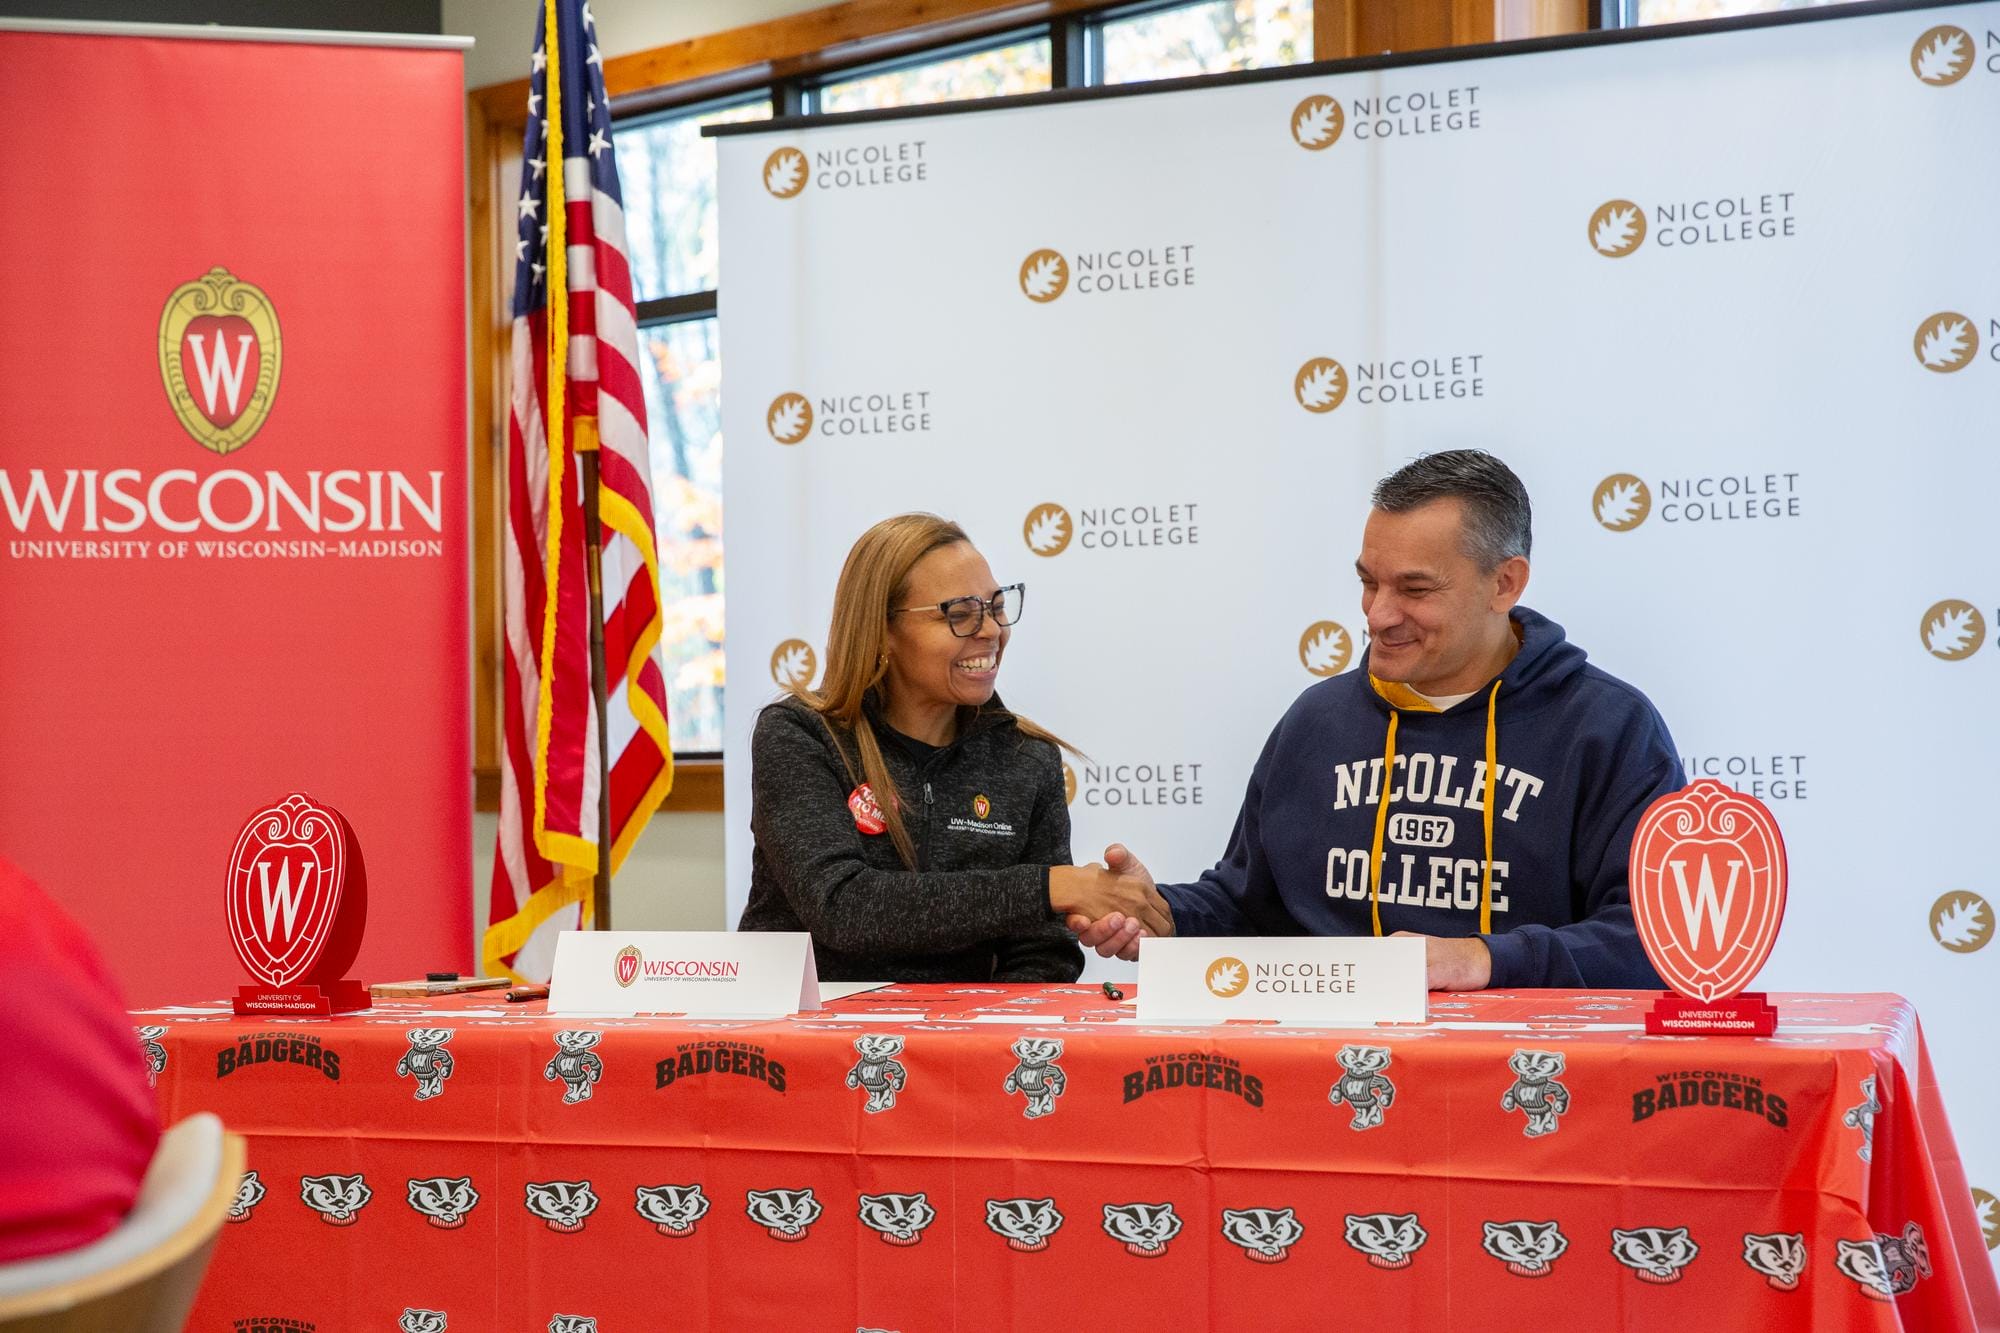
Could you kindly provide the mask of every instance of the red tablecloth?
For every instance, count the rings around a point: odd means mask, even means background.
[[[1434,997],[1428,1026],[1338,1031],[1239,1023],[1208,1029],[1148,1027],[1089,987],[892,987],[787,1021],[565,1020],[487,997],[400,1003],[332,1021],[239,1020],[218,1008],[143,1013],[167,1119],[209,1109],[250,1137],[250,1168],[191,1326],[199,1330],[648,1333],[671,1329],[1096,1330],[1167,1318],[1186,1328],[1862,1329],[2000,1329],[2000,1300],[1912,1008],[1897,996],[1780,995],[1777,1038],[1646,1038],[1638,1029],[1644,996],[1547,991]]]

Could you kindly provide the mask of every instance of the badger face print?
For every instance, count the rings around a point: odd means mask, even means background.
[[[533,1215],[544,1220],[550,1230],[566,1235],[581,1231],[588,1216],[597,1208],[599,1201],[588,1181],[526,1182],[526,1206]]]
[[[1501,1261],[1509,1272],[1521,1277],[1538,1278],[1551,1274],[1553,1263],[1567,1250],[1568,1242],[1555,1221],[1535,1222],[1523,1220],[1497,1223],[1485,1222],[1482,1245],[1488,1254]]]
[[[1807,1262],[1807,1253],[1803,1233],[1746,1234],[1744,1238],[1744,1261],[1753,1270],[1766,1277],[1768,1285],[1774,1290],[1788,1291],[1796,1289]]]
[[[1223,1209],[1221,1230],[1225,1239],[1240,1247],[1250,1260],[1263,1263],[1278,1263],[1287,1259],[1290,1247],[1302,1238],[1304,1228],[1297,1220],[1293,1209],[1252,1208],[1241,1210]]]
[[[447,1333],[448,1326],[445,1312],[425,1309],[405,1308],[398,1320],[398,1333]]]
[[[372,1197],[372,1192],[366,1184],[361,1173],[350,1175],[301,1176],[301,1199],[307,1206],[320,1214],[323,1221],[333,1225],[344,1226],[354,1224],[360,1210]]]
[[[1368,1215],[1345,1215],[1346,1242],[1365,1256],[1370,1264],[1379,1268],[1396,1269],[1408,1267],[1414,1255],[1428,1239],[1428,1233],[1420,1224],[1416,1214],[1401,1215],[1379,1213]]]
[[[810,1225],[821,1215],[822,1209],[810,1188],[802,1189],[777,1189],[747,1192],[747,1212],[751,1219],[766,1227],[773,1239],[790,1242],[802,1241],[808,1237]]]
[[[1128,1253],[1141,1258],[1161,1257],[1166,1253],[1168,1244],[1181,1231],[1182,1225],[1171,1203],[1133,1203],[1121,1205],[1107,1205],[1103,1207],[1104,1230],[1111,1238],[1124,1244]]]
[[[1010,1094],[1018,1092],[1026,1097],[1025,1117],[1032,1119],[1053,1114],[1056,1099],[1062,1095],[1066,1084],[1066,1074],[1056,1063],[1063,1053],[1063,1041],[1059,1038],[1023,1037],[1012,1044],[1010,1049],[1019,1062],[1003,1081],[1003,1090]]]
[[[1617,1260],[1632,1270],[1640,1280],[1661,1285],[1677,1282],[1682,1278],[1684,1267],[1696,1258],[1700,1248],[1691,1240],[1687,1228],[1642,1227],[1630,1230],[1612,1229],[1612,1253]]]
[[[637,1186],[635,1208],[640,1216],[653,1223],[660,1233],[672,1237],[683,1238],[694,1234],[697,1222],[708,1212],[709,1204],[698,1183],[685,1185],[664,1185],[649,1187]]]
[[[1049,1240],[1065,1220],[1051,1198],[1037,1199],[1017,1198],[1004,1200],[987,1200],[987,1226],[995,1233],[1005,1239],[1009,1248],[1021,1252],[1037,1252],[1047,1249]]]
[[[1879,1242],[1874,1239],[1858,1242],[1842,1239],[1837,1241],[1836,1269],[1857,1284],[1864,1295],[1879,1301],[1893,1301],[1897,1292]]]
[[[255,1206],[265,1197],[266,1187],[261,1183],[257,1170],[247,1170],[240,1179],[236,1194],[228,1209],[227,1221],[234,1223],[248,1221]]]
[[[430,1225],[444,1229],[456,1229],[464,1225],[466,1216],[481,1197],[472,1185],[470,1177],[440,1177],[407,1180],[408,1202],[411,1208],[424,1216]]]
[[[864,1225],[878,1232],[885,1243],[902,1246],[913,1246],[921,1242],[923,1230],[936,1218],[935,1209],[929,1204],[924,1193],[906,1194],[887,1193],[878,1195],[860,1195],[859,1216]]]

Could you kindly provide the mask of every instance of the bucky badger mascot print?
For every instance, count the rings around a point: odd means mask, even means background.
[[[865,1089],[868,1094],[863,1110],[872,1114],[894,1109],[897,1095],[906,1084],[906,1069],[895,1058],[904,1048],[904,1037],[889,1035],[869,1035],[856,1039],[853,1044],[860,1060],[846,1073],[846,1087]]]
[[[544,1076],[548,1082],[561,1078],[567,1087],[562,1099],[565,1104],[575,1104],[591,1098],[595,1085],[602,1076],[602,1060],[592,1049],[600,1040],[603,1033],[593,1030],[563,1030],[554,1035],[560,1051],[546,1064]]]
[[[1349,1128],[1358,1131],[1380,1126],[1383,1122],[1385,1109],[1393,1104],[1396,1089],[1384,1072],[1390,1064],[1391,1052],[1387,1047],[1346,1045],[1337,1053],[1344,1072],[1329,1090],[1329,1101],[1336,1106],[1346,1103],[1354,1109]]]
[[[452,1074],[454,1061],[452,1054],[442,1048],[453,1036],[451,1028],[419,1028],[407,1030],[407,1036],[410,1046],[396,1066],[397,1077],[413,1077],[418,1081],[414,1096],[418,1100],[429,1100],[442,1094],[444,1080]]]
[[[135,1032],[141,1042],[147,1069],[148,1087],[156,1087],[158,1076],[164,1070],[167,1060],[167,1051],[158,1039],[166,1034],[167,1028],[161,1025],[150,1025],[134,1028]]]
[[[1500,1105],[1504,1111],[1524,1111],[1528,1120],[1523,1133],[1531,1138],[1555,1133],[1559,1127],[1558,1117],[1570,1108],[1570,1094],[1564,1085],[1554,1079],[1564,1071],[1565,1058],[1560,1052],[1515,1050],[1508,1064],[1517,1076],[1516,1081],[1503,1095]]]
[[[1012,1044],[1011,1050],[1018,1060],[1017,1066],[1004,1078],[1003,1089],[1007,1094],[1023,1093],[1028,1101],[1023,1116],[1031,1119],[1051,1115],[1055,1109],[1055,1099],[1063,1094],[1067,1077],[1055,1061],[1062,1057],[1063,1039],[1024,1037]]]

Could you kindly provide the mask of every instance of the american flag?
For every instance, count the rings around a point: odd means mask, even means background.
[[[672,784],[664,675],[657,652],[662,626],[654,536],[647,426],[624,216],[594,19],[585,0],[552,0],[537,19],[515,248],[504,556],[503,755],[499,830],[482,962],[487,973],[546,980],[557,932],[580,924],[598,862],[598,802],[609,794],[613,873]],[[577,453],[596,445],[599,463],[607,707],[600,719],[591,694],[583,484]],[[598,727],[609,736],[610,780],[599,770]],[[552,320],[548,290],[561,282],[569,298]],[[545,429],[558,397],[563,431]],[[551,154],[551,122],[561,149]]]

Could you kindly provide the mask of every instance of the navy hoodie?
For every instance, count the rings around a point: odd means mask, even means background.
[[[1521,647],[1498,679],[1443,713],[1400,685],[1372,681],[1365,653],[1360,668],[1316,684],[1299,696],[1272,733],[1256,763],[1226,854],[1198,882],[1162,886],[1180,935],[1375,934],[1405,930],[1450,938],[1482,934],[1492,953],[1492,987],[1658,988],[1662,984],[1643,953],[1629,905],[1626,864],[1633,830],[1648,804],[1685,784],[1671,736],[1656,710],[1638,690],[1591,665],[1556,623],[1522,606],[1512,612]],[[1491,843],[1486,819],[1489,739],[1493,746]],[[1385,793],[1381,776],[1394,722],[1392,778]],[[1380,888],[1371,892],[1379,828]],[[1482,899],[1490,903],[1488,930],[1481,930]]]

